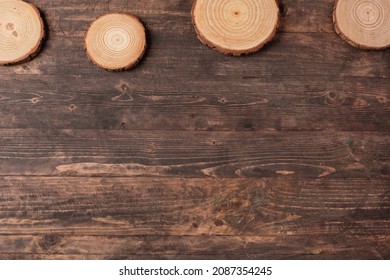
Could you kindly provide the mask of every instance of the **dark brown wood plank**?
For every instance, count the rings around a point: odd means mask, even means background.
[[[66,130],[4,129],[0,131],[0,154],[1,162],[0,175],[51,175],[74,176],[162,176],[235,178],[240,177],[257,178],[286,176],[304,178],[318,178],[330,176],[340,178],[365,177],[389,178],[390,136],[386,133],[344,132],[196,132],[161,131],[79,130]]]
[[[52,177],[0,177],[0,235],[29,235],[51,233],[71,235],[132,235],[164,235],[192,236],[207,235],[275,237],[288,236],[306,236],[320,239],[324,236],[332,235],[348,238],[388,239],[390,200],[389,180],[381,179],[360,178],[352,179],[303,179],[281,178],[259,179],[224,179],[144,178],[74,178]]]
[[[160,65],[152,71],[141,66],[137,75],[153,75],[158,78],[163,74],[165,79],[172,77],[172,70],[176,70],[174,77],[198,70],[193,77],[204,73],[202,77],[210,77],[210,73],[218,77],[239,73],[245,76],[255,77],[270,76],[326,76],[339,77],[354,76],[389,77],[389,51],[369,52],[354,49],[339,38],[331,27],[326,34],[322,30],[323,26],[331,25],[331,11],[333,4],[331,0],[316,2],[304,0],[298,1],[287,1],[284,5],[289,12],[300,19],[295,19],[289,14],[286,19],[286,23],[299,25],[298,29],[280,33],[272,46],[256,55],[239,59],[218,55],[199,43],[191,26],[190,14],[191,0],[179,1],[152,1],[147,4],[134,1],[101,1],[94,3],[87,1],[68,1],[64,9],[64,3],[49,3],[42,0],[37,3],[45,12],[50,31],[50,38],[41,57],[28,65],[11,67],[2,74],[14,75],[19,74],[75,75],[89,75],[103,72],[90,65],[81,47],[81,41],[89,24],[96,16],[112,11],[130,11],[144,18],[148,24],[151,42],[147,60],[152,65]],[[321,25],[320,29],[313,33],[312,27],[316,24]],[[156,86],[155,82],[144,85]],[[330,23],[324,25],[324,19]],[[58,48],[62,55],[57,55]],[[173,85],[166,82],[165,86]]]
[[[388,180],[358,179],[330,179],[302,180],[281,178],[277,179],[240,179],[114,178],[1,177],[0,222],[0,258],[41,258],[46,259],[72,258],[79,259],[124,258],[129,259],[152,258],[172,259],[195,258],[241,258],[245,259],[256,258],[279,259],[294,258],[315,259],[338,258],[388,258],[390,239],[388,234],[390,201]]]
[[[188,236],[161,236],[157,237],[143,236],[132,237],[126,236],[122,237],[118,236],[113,237],[97,236],[71,236],[52,234],[33,236],[0,236],[0,259],[74,259],[78,260],[99,259],[128,259],[133,260],[148,259],[234,259],[349,259],[386,259],[390,258],[389,249],[390,245],[388,239],[365,239],[345,238],[341,236],[330,236],[323,238],[319,238],[307,236],[264,237]]]
[[[203,82],[208,83],[207,92],[200,93],[200,80],[197,86],[193,84],[186,87],[182,85],[172,91],[145,89],[129,81],[121,80],[114,76],[109,79],[102,77],[98,81],[91,77],[81,78],[67,77],[76,88],[58,86],[56,76],[48,76],[40,82],[31,82],[31,76],[25,76],[3,80],[0,89],[0,128],[44,128],[49,127],[55,129],[95,129],[150,130],[157,129],[198,131],[203,130],[223,131],[227,130],[246,131],[312,131],[330,130],[347,131],[390,131],[390,79],[371,78],[368,83],[366,78],[337,79],[330,83],[321,77],[305,82],[306,78],[298,78],[283,80],[267,79],[242,79],[242,90],[228,82],[229,88],[221,87],[219,82],[208,80]]]
[[[148,37],[153,37],[154,43],[150,45],[146,57],[138,67],[130,72],[120,73],[108,73],[97,68],[90,63],[81,45],[84,36],[73,36],[69,38],[62,35],[47,42],[46,48],[38,58],[26,65],[13,66],[2,69],[2,74],[10,79],[23,75],[34,76],[38,74],[52,77],[58,75],[72,76],[79,79],[93,75],[114,79],[124,79],[134,83],[134,87],[149,78],[149,83],[144,83],[143,91],[159,88],[168,92],[177,90],[181,84],[187,89],[207,91],[203,84],[199,84],[199,80],[210,81],[221,86],[223,81],[228,83],[225,87],[230,84],[235,85],[231,90],[243,87],[243,91],[255,82],[242,80],[240,84],[233,84],[243,77],[251,79],[264,79],[277,76],[282,80],[294,77],[306,77],[308,81],[319,76],[327,76],[330,82],[337,78],[356,77],[389,78],[390,74],[389,58],[390,54],[389,50],[370,52],[353,48],[344,41],[336,34],[312,33],[279,33],[274,41],[268,46],[258,53],[240,58],[223,55],[214,52],[199,42],[195,35],[190,30],[185,34],[178,34],[168,30],[164,33],[155,31]],[[60,79],[60,86],[76,89],[75,85],[65,83],[66,79]],[[56,49],[63,48],[61,56],[57,56]],[[176,78],[175,83],[170,82]],[[84,89],[88,84],[83,84]]]

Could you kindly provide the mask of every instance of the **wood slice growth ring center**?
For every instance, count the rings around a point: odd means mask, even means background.
[[[92,23],[86,35],[84,47],[90,60],[96,65],[104,69],[111,71],[116,71],[127,70],[135,66],[140,60],[144,54],[146,49],[146,39],[145,28],[138,18],[132,15],[124,14],[109,14],[100,17]]]
[[[333,18],[336,32],[345,40],[353,46],[364,49],[384,49],[390,47],[390,0],[337,0],[335,5]]]
[[[38,54],[45,36],[44,24],[39,11],[34,5],[18,0],[0,0],[0,65],[9,65],[28,61],[29,60]]]
[[[276,32],[280,17],[278,4],[276,0],[195,0],[192,9],[192,19],[199,39],[205,44],[223,53],[235,55],[249,54],[257,51],[262,48],[265,44],[272,40]]]

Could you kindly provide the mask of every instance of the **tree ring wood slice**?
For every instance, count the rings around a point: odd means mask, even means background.
[[[84,43],[84,48],[90,60],[99,67],[111,71],[117,71],[128,70],[138,64],[145,52],[147,44],[146,43],[146,35],[144,26],[137,17],[127,14],[109,14],[100,17],[92,23],[86,35]]]
[[[192,9],[192,20],[199,39],[205,44],[214,49],[222,53],[234,55],[239,55],[253,53],[258,51],[267,43],[272,40],[276,32],[279,23],[280,15],[277,0],[195,0]]]
[[[28,61],[38,54],[45,36],[44,24],[39,11],[34,5],[18,0],[0,0],[0,65],[11,65]]]
[[[379,50],[390,47],[390,0],[336,0],[333,16],[334,23],[336,32],[345,40],[350,44],[358,48],[365,49]]]

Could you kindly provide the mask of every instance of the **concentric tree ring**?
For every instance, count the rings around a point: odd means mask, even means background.
[[[199,39],[205,44],[213,48],[222,53],[237,55],[247,54],[255,52],[259,50],[274,37],[279,23],[280,14],[277,0],[195,0],[192,9],[192,19]]]
[[[390,0],[336,0],[333,16],[334,23],[336,32],[345,40],[350,44],[358,48],[365,49],[384,49],[390,47]]]
[[[45,31],[44,24],[39,11],[34,5],[18,0],[0,0],[0,65],[11,65],[28,61],[38,54],[45,36]]]
[[[145,28],[138,18],[132,15],[124,14],[109,14],[100,17],[92,23],[86,35],[84,43],[84,48],[90,60],[99,67],[111,71],[118,71],[131,69],[133,67],[140,61],[144,54],[146,49],[146,39]]]

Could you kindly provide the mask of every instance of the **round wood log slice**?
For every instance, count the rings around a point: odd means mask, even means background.
[[[377,50],[384,49],[390,47],[390,0],[336,0],[333,17],[336,32],[346,41],[357,48]]]
[[[138,18],[132,15],[124,14],[109,14],[100,17],[92,23],[86,35],[84,43],[84,47],[90,60],[99,67],[111,71],[117,71],[128,70],[135,66],[140,61],[144,54],[146,49],[146,39],[145,28]]]
[[[205,44],[214,49],[222,53],[234,55],[239,55],[253,53],[258,51],[267,43],[272,40],[276,32],[279,22],[280,15],[277,0],[195,0],[192,9],[192,20],[199,39]]]
[[[44,24],[39,11],[34,5],[18,0],[0,0],[0,65],[10,65],[25,62],[33,58],[38,54],[45,36]]]

